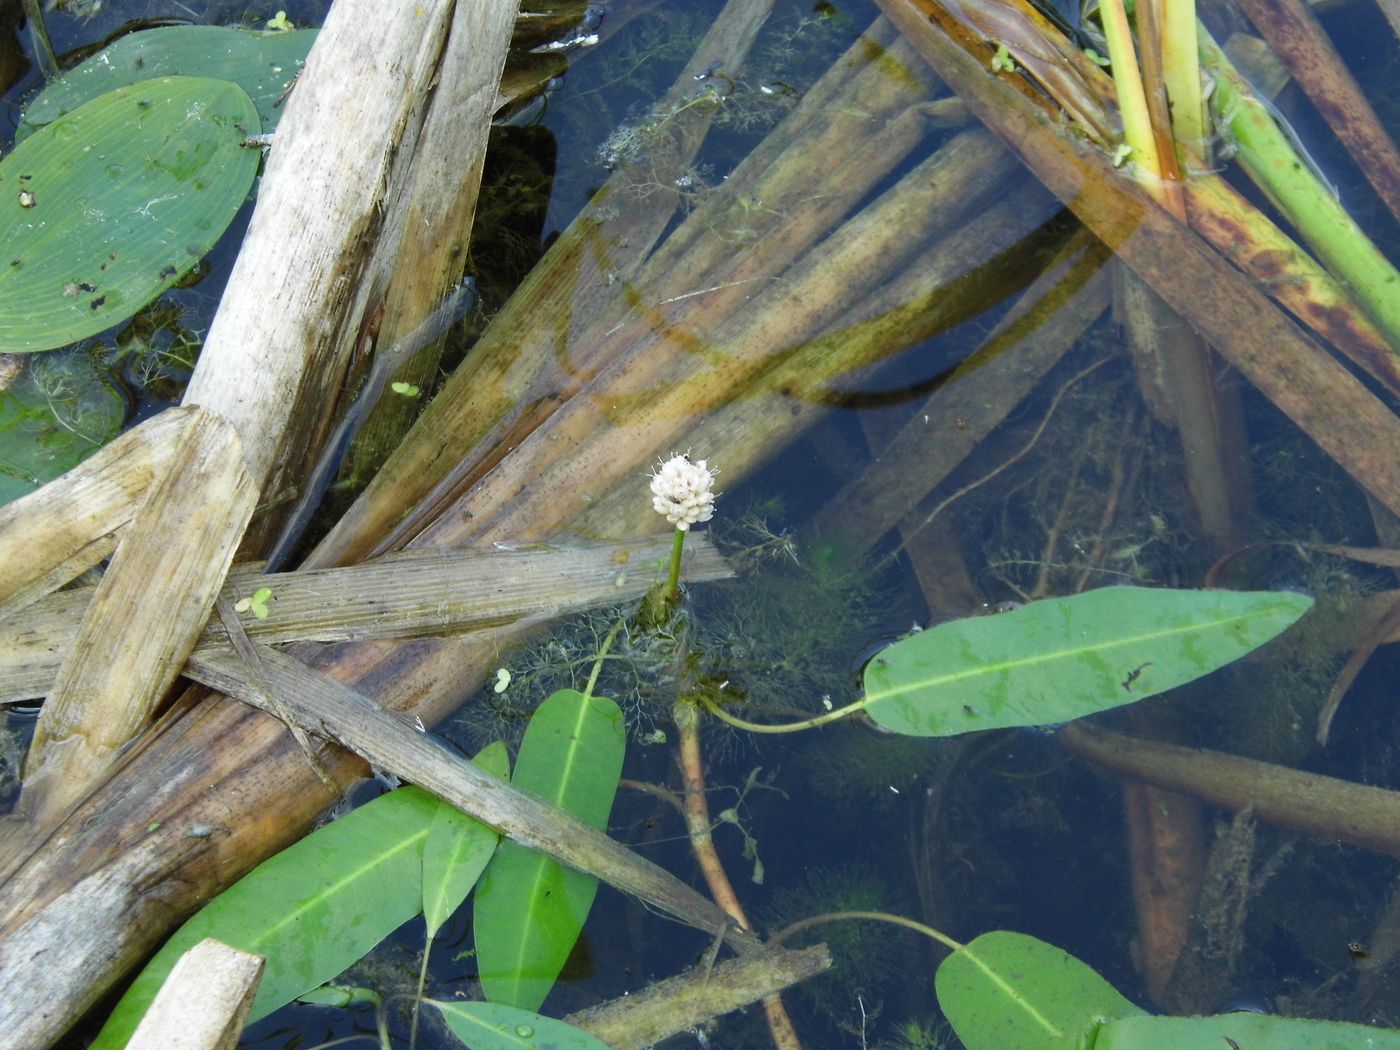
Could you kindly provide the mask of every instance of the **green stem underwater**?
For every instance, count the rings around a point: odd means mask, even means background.
[[[679,599],[679,581],[683,549],[686,533],[684,529],[676,528],[674,535],[672,553],[666,592],[667,601],[673,606]]]

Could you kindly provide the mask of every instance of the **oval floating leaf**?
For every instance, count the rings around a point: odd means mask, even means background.
[[[500,836],[492,829],[469,816],[444,801],[433,819],[423,853],[423,910],[429,941],[458,908],[476,883],[496,848]],[[501,778],[509,777],[509,757],[504,742],[496,741],[479,752],[472,760],[479,767]]]
[[[501,1004],[482,1002],[461,1003],[431,1001],[441,1012],[449,1027],[472,1050],[607,1050],[606,1045],[588,1033],[564,1022],[525,1010]]]
[[[241,145],[249,129],[257,127],[254,106],[240,87],[227,81],[180,77],[143,81],[96,98],[27,139],[0,163],[0,240],[6,255],[0,262],[0,352],[24,352],[62,347],[125,320],[190,271],[222,234],[248,194],[259,160],[258,151]]]
[[[0,505],[21,497],[76,465],[118,434],[127,411],[121,396],[87,353],[62,352],[9,359],[9,367],[23,370],[0,385]]]
[[[422,905],[422,849],[440,800],[416,787],[404,787],[382,796],[323,827],[263,863],[210,902],[179,929],[139,975],[118,1004],[93,1045],[94,1050],[114,1050],[124,1046],[175,962],[184,951],[208,936],[268,959],[249,1019],[255,1020],[340,974],[394,930],[417,915]]]
[[[514,843],[504,841],[491,859],[476,894],[474,912],[477,959],[483,992],[490,1001],[533,1010],[543,1002],[575,944],[596,893],[597,880]],[[535,711],[522,740],[512,784],[546,799],[594,827],[605,829],[620,775],[625,747],[625,731],[620,710],[613,701],[567,689],[555,693]]]
[[[943,960],[934,976],[940,1008],[968,1050],[1076,1050],[1079,1046],[1096,1045],[1088,1036],[1104,1021],[1144,1015],[1144,1011],[1131,1003],[1090,967],[1060,949],[1032,937],[1008,931],[994,931],[980,936]]]
[[[146,29],[123,36],[51,82],[27,106],[15,138],[17,142],[90,100],[115,89],[155,77],[190,75],[236,82],[254,102],[261,127],[249,127],[248,134],[273,131],[284,108],[277,104],[302,66],[318,31],[312,30],[266,33],[231,27],[183,25]]]
[[[1114,1021],[1103,1026],[1094,1043],[1095,1050],[1194,1050],[1198,1048],[1238,1046],[1242,1050],[1252,1047],[1284,1050],[1400,1050],[1400,1031],[1348,1023],[1268,1016],[1243,1012],[1207,1017],[1141,1017]]]
[[[1008,613],[949,622],[911,636],[883,651],[866,666],[864,709],[881,726],[907,735],[944,736],[994,728],[1061,723],[1138,700],[1189,682],[1240,657],[1279,634],[1311,608],[1312,598],[1288,592],[1197,591],[1109,587],[1070,597],[1034,602]]]

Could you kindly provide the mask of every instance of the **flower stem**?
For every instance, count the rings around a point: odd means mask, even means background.
[[[667,601],[673,605],[679,600],[679,581],[683,549],[686,533],[684,529],[676,528],[674,535],[672,554],[669,575],[666,592]]]

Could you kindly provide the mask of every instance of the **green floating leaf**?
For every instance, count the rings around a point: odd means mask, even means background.
[[[208,904],[177,931],[130,986],[92,1046],[96,1050],[123,1048],[179,956],[207,936],[235,947],[267,957],[266,967],[249,1019],[256,1020],[338,975],[422,909],[422,847],[441,802],[433,796],[414,787],[403,787],[374,800],[312,833],[262,864]]]
[[[474,911],[477,963],[486,999],[525,1009],[535,1009],[543,1002],[575,944],[596,893],[598,880],[511,842],[503,842],[491,859],[476,893]],[[534,714],[522,740],[512,784],[546,799],[594,827],[605,828],[619,780],[625,748],[625,733],[621,711],[613,701],[567,689],[554,693]]]
[[[6,384],[0,381],[0,504],[19,498],[77,465],[119,433],[126,413],[123,400],[88,354],[73,352],[62,352],[12,359],[2,370],[17,368],[21,371]]]
[[[1092,1043],[1091,1034],[1104,1021],[1140,1016],[1144,1014],[1091,968],[1060,949],[1029,936],[1006,931],[995,931],[982,935],[943,960],[936,973],[935,986],[941,1009],[968,1050],[1073,1050],[1090,1044],[1101,1050],[1101,1044]]]
[[[52,81],[26,108],[16,135],[17,142],[102,94],[153,77],[189,75],[236,82],[254,102],[261,127],[249,127],[248,134],[273,131],[284,107],[276,105],[301,67],[317,34],[317,30],[265,33],[230,27],[185,25],[154,28],[127,34]]]
[[[0,236],[6,280],[0,284],[0,352],[26,352],[64,346],[127,319],[190,271],[222,234],[246,197],[259,163],[258,151],[241,144],[258,119],[247,94],[228,81],[179,77],[140,82],[96,98],[27,139],[0,163]]]
[[[1266,1016],[1252,1013],[1234,1013],[1224,1015],[1194,1018],[1160,1017],[1140,1017],[1112,1021],[1101,1028],[1093,1045],[1095,1050],[1192,1050],[1237,1047],[1248,1050],[1400,1050],[1400,1031],[1347,1023]]]
[[[431,1001],[441,1012],[451,1031],[473,1050],[607,1050],[606,1045],[588,1033],[559,1020],[542,1016],[533,1012],[501,1004],[482,1002],[459,1003]]]
[[[1060,723],[1130,703],[1186,683],[1235,660],[1279,634],[1311,608],[1312,598],[1288,592],[1196,591],[1109,587],[1070,597],[1034,602],[1008,613],[949,622],[901,640],[871,660],[864,671],[865,711],[881,726],[907,735],[944,736],[994,728]]]
[[[433,938],[441,927],[460,906],[477,881],[496,848],[499,838],[495,831],[443,801],[433,820],[424,849],[423,862],[423,911],[429,939]],[[471,760],[481,768],[501,778],[509,777],[509,757],[504,743],[497,741],[483,749]]]

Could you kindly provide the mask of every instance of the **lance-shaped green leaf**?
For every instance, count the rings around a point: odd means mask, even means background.
[[[1256,1047],[1271,1050],[1400,1050],[1400,1031],[1340,1022],[1269,1016],[1243,1012],[1216,1016],[1188,1018],[1172,1017],[1140,1017],[1111,1021],[1100,1029],[1093,1044],[1094,1050],[1197,1050],[1201,1048]]]
[[[482,988],[488,1000],[531,1010],[542,1004],[578,938],[598,887],[596,879],[511,842],[502,843],[491,860],[475,896],[474,913],[477,960]],[[565,689],[549,697],[534,714],[523,738],[512,783],[545,799],[595,827],[605,829],[620,775],[625,746],[625,731],[620,710],[613,701]]]
[[[1104,1021],[1140,1016],[1145,1012],[1130,1002],[1090,967],[1060,949],[1029,936],[1004,930],[983,934],[942,961],[934,979],[940,1007],[968,1050],[1072,1050],[1093,1044],[1091,1035]]]
[[[303,64],[318,31],[260,32],[234,27],[184,25],[159,27],[126,34],[53,80],[26,106],[16,137],[17,142],[102,94],[152,77],[195,76],[231,81],[239,85],[254,102],[264,133],[273,131],[284,107],[278,104]]]
[[[1312,606],[1312,598],[1288,592],[1196,591],[1109,587],[1066,598],[1037,601],[1005,614],[949,622],[903,639],[871,660],[864,670],[864,709],[879,725],[907,735],[944,736],[985,729],[1060,723],[1130,703],[1189,682],[1237,659],[1284,631]]]
[[[243,145],[244,137],[258,128],[256,112],[246,93],[232,82],[190,77],[174,77],[139,82],[98,97],[35,133],[0,162],[0,244],[4,244],[4,281],[0,283],[0,352],[24,352],[61,347],[123,321],[187,274],[222,234],[248,194],[259,162],[259,152]]]
[[[477,881],[496,848],[500,836],[493,830],[444,801],[434,817],[423,853],[423,908],[428,940],[432,938],[462,903]],[[509,757],[504,743],[498,741],[488,745],[471,760],[481,768],[501,778],[509,777]]]
[[[93,1046],[97,1050],[114,1050],[124,1046],[174,964],[186,950],[208,936],[268,959],[249,1020],[255,1020],[340,974],[394,930],[417,915],[422,907],[423,845],[440,804],[436,797],[411,786],[386,794],[323,827],[263,863],[209,903],[179,929],[139,975],[118,1004]]]
[[[472,1050],[607,1050],[606,1045],[588,1033],[559,1020],[542,1016],[533,1012],[501,1004],[485,1002],[456,1003],[431,1001],[441,1012],[450,1029]]]

